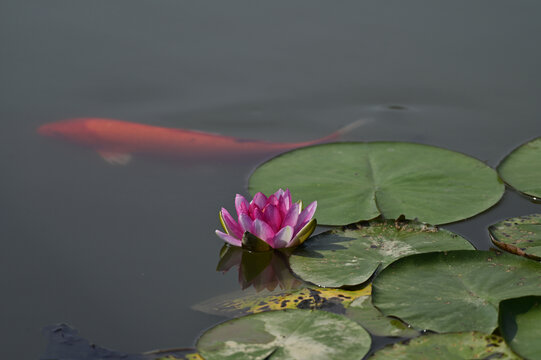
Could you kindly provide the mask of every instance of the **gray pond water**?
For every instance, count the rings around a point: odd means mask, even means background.
[[[343,140],[362,141],[385,140],[415,141],[463,152],[494,166],[513,148],[541,133],[541,49],[539,45],[541,3],[532,1],[407,1],[293,1],[110,1],[4,0],[0,6],[1,73],[0,92],[0,162],[2,171],[0,198],[0,306],[0,358],[37,359],[45,348],[41,327],[66,321],[94,343],[123,352],[141,352],[156,348],[192,346],[199,333],[223,319],[191,310],[193,304],[220,294],[240,289],[235,271],[223,275],[214,271],[222,243],[212,232],[219,227],[218,212],[222,205],[232,209],[235,193],[245,194],[247,176],[264,157],[181,161],[139,157],[127,166],[110,166],[92,150],[39,136],[35,129],[45,123],[81,116],[107,117],[154,125],[194,129],[239,137],[279,141],[302,141],[321,137],[357,119],[371,117],[374,121],[349,133]],[[500,205],[470,220],[444,227],[464,235],[481,250],[490,247],[486,227],[503,218],[541,211],[540,207],[511,191],[507,191]]]

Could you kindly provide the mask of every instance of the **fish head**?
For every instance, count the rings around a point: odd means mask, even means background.
[[[65,140],[78,143],[90,143],[93,141],[91,132],[88,127],[88,121],[92,119],[81,118],[77,119],[72,119],[50,123],[42,125],[37,129],[39,135]]]

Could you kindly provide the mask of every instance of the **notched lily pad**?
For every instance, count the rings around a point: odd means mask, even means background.
[[[371,337],[359,324],[342,316],[322,311],[300,310],[286,310],[265,312],[246,316],[227,321],[205,332],[197,342],[198,352],[207,360],[229,360],[268,359],[272,360],[285,359],[316,359],[333,360],[362,359],[371,346]]]
[[[412,255],[395,262],[382,271],[373,281],[372,303],[386,315],[398,317],[415,328],[421,330],[425,329],[442,332],[477,331],[490,334],[497,327],[499,302],[505,299],[529,295],[541,295],[541,263],[511,254],[492,251],[453,251]]]
[[[504,250],[519,255],[529,257],[536,260],[541,260],[541,214],[532,214],[530,215],[507,219],[489,227],[489,231],[491,236],[492,241],[495,245]]]
[[[337,313],[344,313],[346,308],[351,302],[360,297],[370,295],[371,291],[371,284],[363,289],[351,291],[339,289],[321,288],[305,288],[294,290],[274,292],[269,294],[259,294],[252,291],[237,292],[213,298],[200,303],[193,306],[194,309],[202,312],[229,317],[233,317],[272,310],[297,309],[319,309]]]
[[[401,337],[406,338],[418,336],[419,332],[413,329],[398,319],[384,316],[381,312],[372,305],[371,296],[368,295],[359,297],[352,302],[346,310],[345,316],[357,322],[373,335],[389,337]]]
[[[352,286],[363,283],[371,277],[378,268],[382,269],[397,259],[413,254],[442,250],[474,249],[472,245],[465,239],[456,234],[428,225],[415,222],[402,222],[387,220],[360,224],[355,228],[350,228],[333,230],[317,235],[295,250],[290,258],[290,265],[293,272],[301,278],[319,286],[330,287]]]
[[[384,360],[437,359],[441,360],[450,359],[456,360],[461,359],[467,360],[476,359],[498,359],[517,360],[522,359],[513,353],[505,343],[501,337],[494,335],[489,335],[476,332],[467,332],[465,333],[431,334],[418,337],[414,339],[388,346],[375,352],[369,359],[372,360]]]
[[[541,200],[541,136],[522,145],[513,151],[502,161],[498,167],[498,171],[501,177],[508,185],[525,194],[534,198],[534,200]]]
[[[499,321],[500,331],[508,344],[516,353],[527,359],[541,359],[541,296],[529,296],[501,301],[499,309]]]
[[[345,225],[382,216],[388,219],[395,219],[404,214],[407,219],[417,219],[422,222],[440,224],[461,220],[475,215],[494,205],[502,196],[504,188],[495,171],[480,161],[465,155],[441,148],[419,144],[396,142],[375,142],[371,143],[333,143],[301,148],[276,157],[258,167],[249,179],[249,190],[253,195],[257,192],[271,193],[277,188],[289,188],[297,198],[307,202],[318,200],[317,220],[322,225]]]

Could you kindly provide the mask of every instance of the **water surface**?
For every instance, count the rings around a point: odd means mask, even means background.
[[[7,0],[0,5],[0,38],[2,45],[0,95],[0,161],[1,167],[0,262],[2,358],[37,358],[44,350],[42,326],[66,321],[98,345],[126,352],[192,345],[200,332],[222,319],[189,309],[201,300],[240,288],[234,272],[223,275],[215,272],[221,241],[212,233],[219,225],[217,214],[222,205],[232,209],[235,192],[245,194],[247,176],[262,159],[227,158],[219,161],[175,161],[142,157],[125,167],[112,167],[90,150],[40,137],[34,131],[41,124],[73,117],[98,116],[171,127],[190,128],[241,137],[280,141],[299,141],[321,137],[358,118],[371,117],[375,121],[348,134],[345,140],[400,140],[435,145],[466,153],[494,166],[514,147],[540,134],[541,52],[539,45],[541,4],[535,2],[459,1],[437,4],[421,1],[358,2],[290,1],[257,2],[111,1]],[[497,207],[470,220],[445,227],[468,237],[480,250],[490,247],[486,227],[500,219],[540,211],[540,207],[509,190]]]

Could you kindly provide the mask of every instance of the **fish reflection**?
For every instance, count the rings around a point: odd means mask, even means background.
[[[287,258],[289,254],[279,251],[255,252],[250,252],[241,248],[224,245],[220,253],[220,259],[217,267],[217,271],[227,272],[234,267],[238,267],[239,281],[243,290],[253,286],[258,292],[266,289],[271,292],[278,287],[283,290],[291,289],[295,289],[301,286],[303,282],[293,276],[289,270]]]
[[[60,139],[94,149],[109,163],[123,165],[129,163],[133,154],[138,154],[188,158],[207,157],[214,158],[222,156],[249,155],[256,155],[276,153],[295,148],[336,140],[344,134],[361,125],[371,120],[367,119],[358,120],[325,137],[316,140],[301,142],[288,142],[280,143],[252,140],[244,140],[233,137],[197,131],[162,127],[104,118],[77,118],[42,125],[36,130],[41,135]]]

